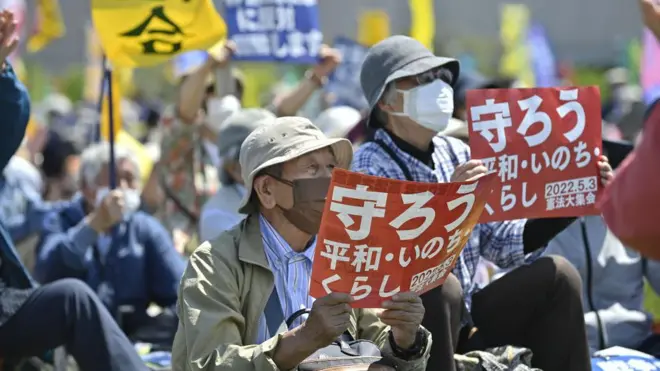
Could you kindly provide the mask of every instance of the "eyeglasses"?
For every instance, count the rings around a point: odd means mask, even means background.
[[[424,85],[432,82],[436,80],[441,78],[441,74],[442,68],[438,68],[433,70],[427,71],[421,74],[414,76],[415,81],[420,85]]]

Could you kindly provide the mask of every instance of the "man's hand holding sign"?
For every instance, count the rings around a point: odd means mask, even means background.
[[[473,158],[480,159],[486,169],[477,166],[471,171],[495,171],[501,182],[489,199],[480,222],[507,220],[522,218],[566,217],[598,214],[595,204],[600,190],[598,183],[605,185],[614,177],[607,158],[603,156],[601,142],[600,94],[596,87],[579,88],[490,89],[468,91],[467,98],[471,150]]]
[[[442,284],[453,267],[482,211],[495,179],[494,175],[473,176],[472,182],[439,184],[408,182],[381,178],[335,169],[323,216],[314,263],[310,294],[319,299],[334,291],[352,295],[352,308],[386,308],[380,318],[394,328],[393,335],[405,343],[414,341],[414,329],[423,316],[424,311],[417,296]]]

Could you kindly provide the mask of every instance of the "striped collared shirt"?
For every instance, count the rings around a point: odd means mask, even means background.
[[[483,223],[476,226],[453,271],[461,283],[466,304],[470,309],[472,294],[479,289],[474,282],[474,276],[481,256],[503,268],[514,268],[540,256],[544,248],[526,256],[523,249],[523,232],[526,219],[520,219],[501,222]],[[449,181],[457,165],[470,160],[470,148],[458,139],[439,135],[433,138],[434,151],[432,155],[433,167],[423,163],[399,148],[385,130],[379,129],[375,134],[374,139],[381,142],[391,150],[406,167],[414,181],[430,183],[444,183]],[[353,171],[391,179],[407,180],[404,172],[393,158],[375,142],[365,142],[355,153],[352,165]]]
[[[297,311],[304,308],[311,308],[314,299],[309,294],[309,290],[316,239],[311,243],[309,248],[300,253],[294,251],[290,246],[264,217],[260,216],[259,218],[263,244],[267,260],[274,275],[275,286],[277,290],[285,319]],[[260,319],[257,343],[261,343],[273,336],[269,333],[264,314]],[[292,328],[301,325],[306,316],[301,316],[292,324]]]

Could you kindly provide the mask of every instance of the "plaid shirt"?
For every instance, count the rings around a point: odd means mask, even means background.
[[[520,265],[539,256],[541,252],[535,252],[526,258],[523,249],[523,231],[526,220],[503,221],[476,225],[467,245],[462,252],[453,272],[461,282],[467,307],[471,308],[471,296],[478,289],[473,280],[480,257],[487,259],[502,268],[512,268]],[[432,155],[434,169],[398,148],[386,131],[379,129],[375,134],[375,139],[388,146],[407,168],[414,181],[421,182],[449,182],[450,178],[458,164],[466,162],[470,159],[470,151],[468,146],[458,139],[439,135],[433,138],[434,151]],[[355,153],[352,166],[353,171],[391,179],[408,180],[402,170],[391,156],[376,143],[372,142],[365,142]]]

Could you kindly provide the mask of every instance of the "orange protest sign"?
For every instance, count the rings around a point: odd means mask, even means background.
[[[481,159],[490,170],[496,172],[501,181],[489,199],[479,222],[499,221],[523,218],[564,217],[597,214],[595,204],[600,186],[597,158],[602,154],[600,93],[597,87],[572,88],[493,89],[481,90],[468,90],[467,95],[469,138],[472,158]]]
[[[335,169],[326,202],[320,230],[318,235],[311,281],[310,295],[316,298],[322,297],[332,292],[350,293],[357,300],[352,304],[352,308],[377,308],[389,298],[399,292],[413,291],[420,294],[442,284],[455,265],[482,211],[496,179],[493,173],[474,182],[464,183],[419,183],[388,179]]]

